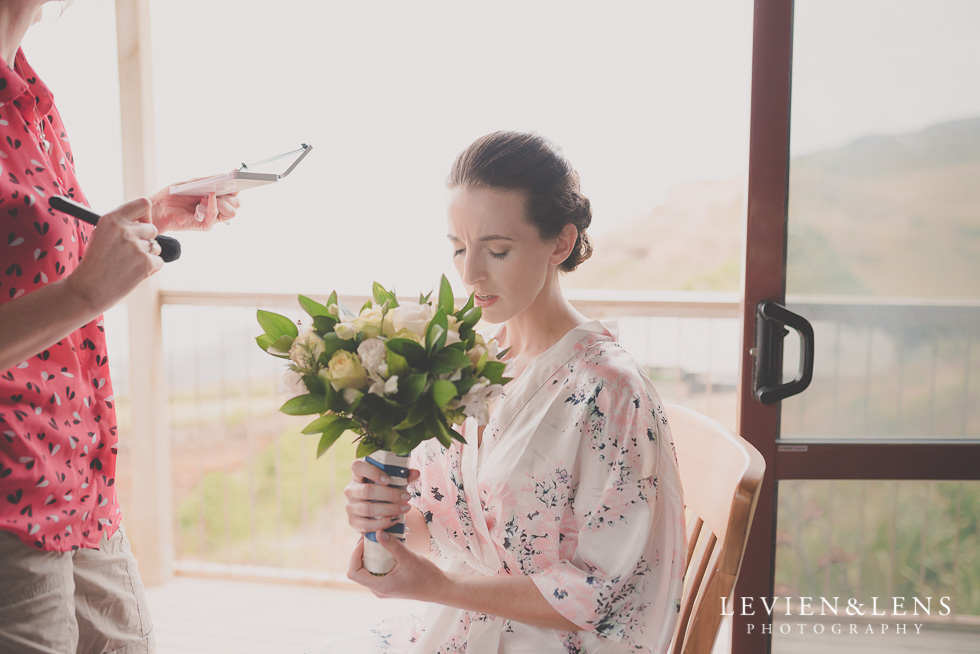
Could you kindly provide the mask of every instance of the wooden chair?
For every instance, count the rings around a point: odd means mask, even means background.
[[[731,610],[734,587],[739,571],[765,468],[764,458],[752,445],[717,422],[685,407],[666,405],[666,411],[675,444],[688,521],[688,550],[681,607],[670,650],[671,654],[709,654],[717,637],[721,621],[721,598],[727,598],[726,606]]]

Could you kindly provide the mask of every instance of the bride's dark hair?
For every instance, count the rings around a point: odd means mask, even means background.
[[[593,246],[586,232],[592,218],[590,202],[581,192],[578,174],[554,144],[537,134],[506,131],[500,131],[478,138],[456,158],[447,181],[449,189],[463,186],[524,191],[528,216],[542,238],[555,238],[569,222],[576,227],[578,235],[571,253],[559,266],[562,271],[571,271],[592,255]]]

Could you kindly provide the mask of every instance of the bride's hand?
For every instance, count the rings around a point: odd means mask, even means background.
[[[344,491],[347,501],[346,508],[349,524],[360,533],[366,533],[389,527],[412,509],[408,503],[411,494],[401,488],[387,487],[391,480],[378,468],[360,459],[354,461],[351,467],[352,479]],[[418,470],[410,469],[408,483],[416,481],[421,474]]]
[[[409,599],[433,602],[445,596],[445,589],[450,580],[444,572],[427,558],[414,553],[405,546],[399,539],[379,530],[376,534],[379,542],[395,558],[395,567],[385,575],[375,576],[364,568],[362,559],[364,539],[360,539],[352,555],[349,563],[348,578],[372,591],[377,597]]]

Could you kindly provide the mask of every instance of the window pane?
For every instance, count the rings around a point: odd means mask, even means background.
[[[743,180],[747,156],[752,3],[748,2],[655,3],[521,2],[339,3],[285,2],[168,0],[152,2],[158,177],[161,185],[192,176],[212,174],[310,142],[316,149],[282,184],[243,192],[240,218],[226,231],[185,236],[185,258],[162,273],[168,288],[363,292],[374,279],[408,293],[431,288],[441,272],[452,273],[445,233],[445,179],[455,155],[478,136],[499,129],[537,130],[560,144],[579,171],[593,206],[597,255],[569,283],[588,287],[737,289]],[[691,248],[701,238],[711,240],[711,247]],[[728,180],[683,186],[677,184],[700,180]]]
[[[975,626],[980,610],[980,482],[933,482],[795,481],[779,483],[775,594],[778,599],[773,622],[773,653],[838,651],[843,652],[976,652],[980,636]],[[809,601],[813,615],[803,615],[802,601]],[[759,613],[766,611],[755,601]],[[836,597],[837,614],[832,613]]]
[[[974,33],[980,21],[980,4],[960,1],[803,1],[795,4],[792,125],[787,276],[787,296],[792,308],[814,322],[816,345],[814,381],[807,393],[783,403],[783,437],[980,438],[980,343],[975,342],[980,318],[980,162],[980,86],[965,81],[980,78],[980,44]],[[787,352],[787,377],[794,373],[796,352]]]
[[[26,57],[53,94],[70,140],[78,179],[90,203],[99,211],[107,211],[123,203],[119,83],[114,2],[77,2],[68,7],[61,13],[60,3],[52,3],[46,6],[43,20],[29,29],[22,44]],[[66,53],[84,53],[84,56],[66,56]]]

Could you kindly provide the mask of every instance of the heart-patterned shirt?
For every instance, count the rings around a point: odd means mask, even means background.
[[[117,444],[117,428],[102,316],[0,375],[0,529],[16,534],[28,545],[45,550],[68,551],[84,547],[97,547],[104,530],[112,535],[119,525],[120,513],[114,485]],[[48,197],[61,194],[85,203],[76,178],[70,146],[52,95],[18,49],[13,70],[0,58],[0,306],[70,275],[81,261],[92,227],[48,207]]]

